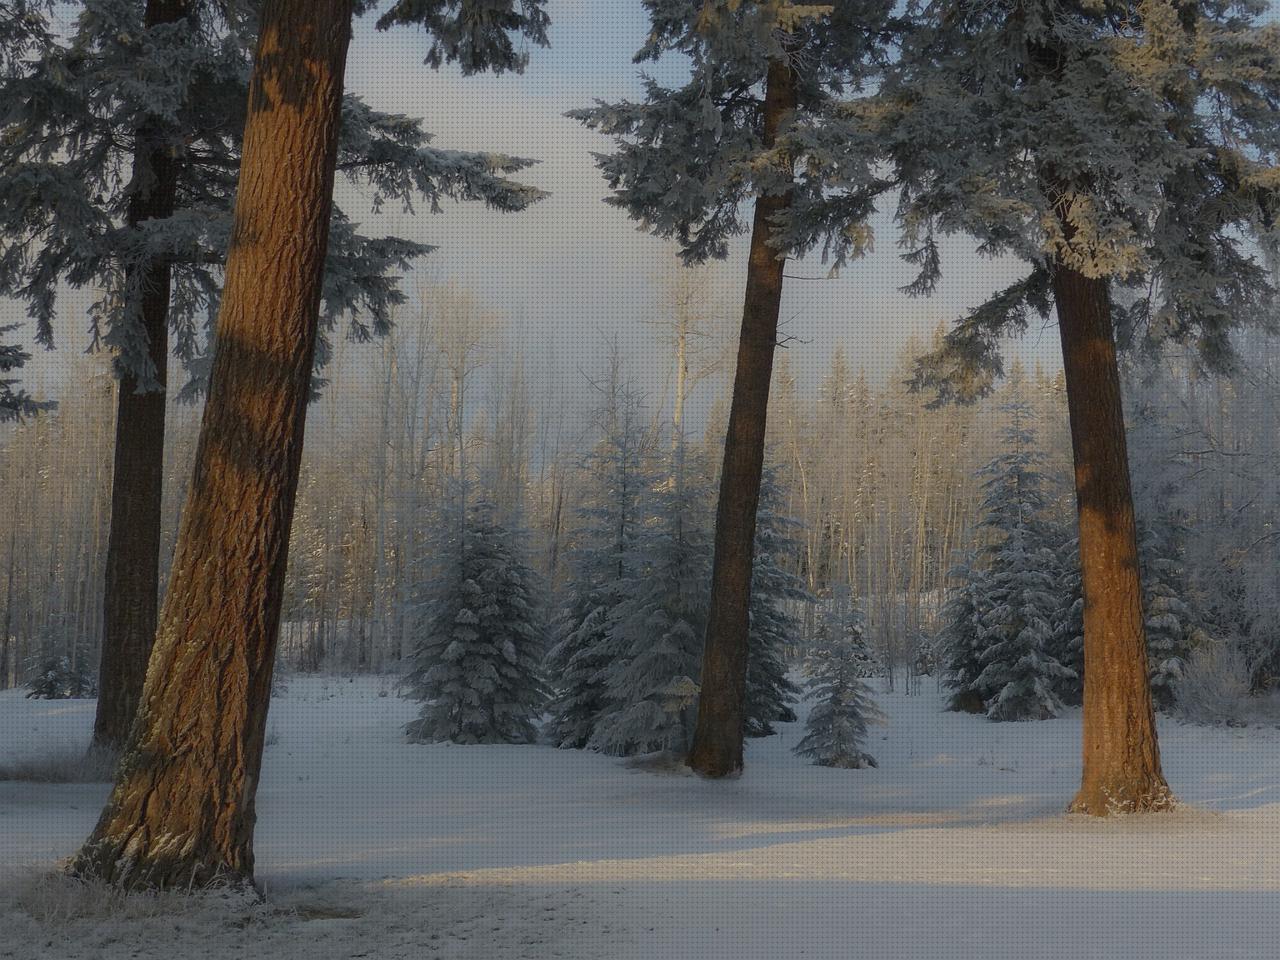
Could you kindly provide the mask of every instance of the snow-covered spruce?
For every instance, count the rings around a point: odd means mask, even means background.
[[[944,683],[950,694],[948,705],[950,710],[971,713],[982,713],[985,709],[985,697],[977,682],[982,672],[981,655],[983,642],[982,623],[986,592],[985,571],[977,564],[975,555],[971,551],[952,567],[949,574],[954,582],[942,611],[943,624],[939,634],[939,655]]]
[[[33,699],[45,699],[49,700],[90,698],[96,695],[96,676],[82,655],[75,664],[66,655],[46,661],[30,684],[26,697]]]
[[[980,525],[991,537],[979,554],[980,572],[971,564],[962,571],[966,580],[948,608],[948,615],[956,619],[948,628],[948,674],[955,707],[976,711],[979,701],[989,717],[996,720],[1048,719],[1063,709],[1056,690],[1073,676],[1053,655],[1056,617],[1067,605],[1062,596],[1056,547],[1059,536],[1047,514],[1048,501],[1039,467],[1045,457],[1037,447],[1034,415],[1028,404],[1016,398],[1000,406],[1009,423],[1002,436],[1005,449],[982,470],[984,495]]]
[[[791,707],[800,692],[787,676],[786,646],[801,635],[801,625],[787,605],[812,600],[802,579],[784,566],[785,558],[796,551],[795,533],[801,524],[779,513],[784,496],[774,471],[768,470],[764,475],[758,512],[751,592],[749,642],[745,713],[746,736],[761,737],[773,735],[775,722],[795,722],[796,716]]]
[[[806,722],[806,734],[793,749],[797,755],[811,758],[816,765],[854,769],[876,766],[876,761],[865,749],[870,725],[884,721],[884,715],[874,702],[870,688],[863,678],[866,656],[859,642],[844,642],[832,645],[811,660],[808,666],[811,676],[806,685],[806,696],[813,704]]]
[[[577,512],[580,525],[573,534],[567,552],[568,578],[565,603],[555,626],[555,642],[547,657],[546,674],[554,690],[545,737],[556,746],[581,749],[589,743],[606,705],[605,673],[610,664],[609,639],[616,612],[634,579],[636,543],[642,521],[641,502],[646,482],[644,460],[648,444],[640,403],[622,382],[615,362],[598,412],[600,439],[584,463],[586,484],[584,499]]]
[[[455,510],[445,511],[441,525],[440,566],[423,605],[419,641],[410,659],[411,669],[403,683],[408,696],[424,704],[420,716],[404,728],[411,739],[427,742],[482,743],[531,743],[537,739],[537,723],[547,699],[540,672],[547,637],[539,609],[540,585],[524,558],[524,533],[503,524],[491,503],[478,499],[466,510],[465,523],[459,523]]]
[[[1035,544],[1028,530],[1014,528],[1000,544],[987,579],[986,609],[981,618],[983,645],[980,657],[982,671],[975,682],[976,689],[990,691],[986,704],[986,715],[994,720],[1040,720],[1055,717],[1063,710],[1055,688],[1071,674],[1049,652],[1053,634],[1053,614],[1061,607],[1056,592],[1054,556],[1045,546]]]
[[[709,4],[678,0],[644,0],[652,25],[635,61],[679,60],[688,78],[684,86],[665,86],[655,75],[643,77],[644,99],[601,102],[568,115],[616,140],[613,152],[597,155],[597,165],[614,193],[607,200],[656,236],[674,239],[686,265],[727,257],[730,239],[750,230],[750,200],[789,190],[788,213],[780,217],[773,236],[779,248],[797,254],[823,244],[845,260],[862,255],[871,237],[865,221],[874,211],[874,199],[886,186],[872,163],[873,153],[854,127],[828,118],[839,96],[868,82],[880,69],[891,28],[892,0],[844,0],[834,5],[775,3],[762,0]],[[762,139],[767,71],[772,61],[790,62],[797,76],[795,112],[770,150]],[[848,156],[855,138],[860,152],[856,160]],[[838,199],[830,200],[831,189],[844,190]],[[786,156],[797,158],[797,164],[777,162]]]
[[[606,704],[589,745],[616,756],[666,751],[682,754],[687,750],[696,714],[696,701],[706,623],[711,560],[709,482],[699,460],[688,453],[675,453],[672,471],[649,492],[646,522],[638,535],[635,570],[626,585],[626,598],[613,613],[604,652],[609,660],[599,676],[606,688]]]
[[[1206,635],[1187,599],[1188,587],[1182,563],[1178,526],[1167,520],[1139,523],[1139,559],[1142,570],[1149,670],[1153,700],[1158,708],[1167,710],[1174,705],[1176,691],[1194,647]]]

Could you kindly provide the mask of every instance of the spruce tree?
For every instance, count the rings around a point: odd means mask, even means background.
[[[1084,603],[1078,537],[1066,527],[1059,527],[1055,552],[1058,575],[1057,594],[1059,606],[1053,618],[1054,628],[1050,649],[1051,655],[1070,672],[1062,677],[1055,690],[1059,699],[1067,706],[1078,706],[1082,703],[1084,683]]]
[[[767,408],[786,258],[812,245],[804,212],[835,183],[859,195],[843,204],[843,213],[862,222],[870,213],[879,184],[868,163],[827,164],[825,150],[811,135],[812,122],[842,90],[862,83],[881,51],[881,33],[892,4],[886,0],[844,0],[821,6],[778,0],[645,0],[652,28],[636,62],[680,58],[690,71],[686,84],[669,87],[646,76],[644,102],[599,103],[571,115],[616,138],[616,150],[598,162],[615,195],[609,199],[655,235],[675,238],[686,265],[726,256],[730,239],[747,231],[743,208],[754,200],[741,334],[720,479],[713,570],[697,730],[689,765],[706,776],[726,776],[742,768],[753,551],[765,441]],[[856,248],[866,235],[851,229],[840,234]]]
[[[795,645],[801,633],[801,624],[787,604],[808,603],[812,599],[802,579],[784,565],[798,554],[795,535],[800,523],[779,513],[783,503],[783,492],[774,470],[767,470],[763,478],[756,534],[750,614],[750,636],[745,707],[746,737],[761,737],[774,735],[773,722],[795,722],[797,716],[791,706],[800,692],[787,676],[786,647]]]
[[[51,700],[60,699],[78,699],[95,697],[97,693],[94,677],[83,660],[75,664],[67,655],[44,661],[35,677],[30,683],[26,698]]]
[[[49,407],[49,403],[39,403],[17,385],[17,379],[2,376],[19,370],[30,358],[30,354],[16,345],[0,343],[0,405],[0,423],[18,419]],[[0,326],[0,336],[17,329],[17,325]]]
[[[865,750],[870,724],[884,722],[885,716],[875,703],[870,688],[864,679],[867,655],[859,633],[856,638],[842,637],[834,643],[825,644],[808,663],[810,678],[806,685],[806,698],[813,703],[806,721],[806,734],[793,749],[798,755],[812,758],[816,765],[853,769],[877,766],[876,760]]]
[[[1139,524],[1139,546],[1143,575],[1145,612],[1152,694],[1157,707],[1166,711],[1174,705],[1177,687],[1196,641],[1203,632],[1187,596],[1189,590],[1182,561],[1176,524],[1164,519]]]
[[[978,562],[974,552],[970,552],[949,571],[953,584],[941,613],[943,625],[940,634],[940,656],[945,686],[952,693],[947,703],[950,710],[971,713],[984,713],[989,693],[977,683],[982,673],[981,655],[984,642],[982,619],[986,606],[987,586],[985,570]]]
[[[577,513],[580,523],[569,544],[567,563],[570,571],[564,608],[555,627],[557,639],[547,658],[547,675],[556,693],[551,702],[547,737],[555,746],[581,749],[589,743],[606,704],[606,686],[602,675],[610,665],[609,638],[616,613],[635,579],[636,545],[642,522],[641,504],[646,482],[644,465],[648,443],[644,434],[641,405],[621,379],[615,358],[597,419],[601,436],[585,463],[587,489]]]
[[[1066,606],[1057,551],[1060,535],[1047,513],[1048,502],[1039,468],[1045,457],[1036,445],[1034,413],[1027,403],[1016,399],[1001,405],[999,412],[1009,420],[1002,437],[1005,449],[982,469],[984,499],[979,527],[988,539],[981,549],[952,572],[958,582],[944,610],[943,647],[946,684],[952,692],[951,709],[984,713],[996,720],[1047,719],[1062,710],[1058,693],[1075,675],[1056,658],[1058,619]]]
[[[974,237],[982,255],[1016,257],[1029,265],[1027,274],[961,320],[940,348],[921,361],[917,383],[950,398],[985,393],[1000,373],[1001,337],[1025,329],[1031,317],[1057,312],[1075,462],[1085,622],[1084,765],[1073,809],[1094,815],[1166,808],[1172,799],[1161,769],[1148,676],[1135,526],[1117,358],[1117,343],[1156,347],[1168,340],[1197,345],[1207,365],[1230,363],[1230,328],[1243,323],[1268,321],[1273,293],[1257,248],[1238,241],[1246,234],[1271,251],[1280,132],[1273,108],[1280,94],[1279,27],[1261,25],[1265,0],[1195,3],[1174,0],[1002,0],[972,5],[936,0],[924,4],[875,100],[850,106],[888,153],[900,191],[899,217],[919,275],[912,290],[931,292],[942,270],[937,237],[960,232]],[[1114,294],[1122,289],[1133,295],[1127,306]]]
[[[36,56],[52,42],[47,15],[51,3],[46,0],[15,0],[0,11],[0,90],[7,78],[22,69],[28,58]],[[7,375],[15,373],[30,359],[30,354],[19,345],[0,342],[0,423],[21,418],[47,405],[38,404],[19,386],[16,379]],[[0,338],[18,329],[16,324],[0,325]]]
[[[70,865],[73,872],[123,886],[187,887],[252,880],[255,803],[278,632],[287,550],[315,352],[343,104],[342,83],[355,0],[265,0],[261,12],[224,288],[215,329],[216,341],[194,471],[139,712],[120,762],[114,788],[97,826]],[[464,72],[523,68],[527,56],[515,51],[512,33],[545,43],[545,16],[537,0],[506,3],[499,0],[402,0],[383,16],[381,23],[420,23],[429,33],[428,61],[459,61]]]
[[[1046,546],[1037,545],[1029,529],[1022,527],[1010,529],[992,553],[984,600],[986,609],[981,619],[982,646],[979,661],[982,669],[973,686],[987,695],[986,715],[994,720],[1041,720],[1056,717],[1063,707],[1055,691],[1071,673],[1052,656],[1053,616],[1061,608],[1056,591],[1056,567],[1053,554]]]
[[[467,506],[464,521],[443,510],[434,560],[439,564],[421,605],[417,631],[419,638],[409,659],[410,670],[403,683],[410,698],[423,704],[421,715],[405,727],[410,739],[423,742],[484,743],[533,743],[538,735],[537,723],[547,699],[540,670],[546,647],[546,631],[540,612],[541,585],[525,559],[527,532],[504,524],[490,501],[478,498]]]
[[[692,733],[701,664],[702,631],[705,627],[711,555],[707,481],[699,459],[683,451],[683,440],[678,438],[671,471],[651,488],[646,499],[645,521],[637,536],[634,567],[624,587],[625,599],[614,609],[608,628],[608,641],[603,649],[606,665],[598,677],[605,687],[605,708],[597,723],[590,746],[614,755],[635,755],[662,751],[680,754],[687,750]]]
[[[53,345],[52,321],[61,284],[94,285],[104,292],[91,311],[93,342],[112,351],[119,381],[111,524],[107,541],[103,657],[95,741],[112,749],[121,746],[136,707],[156,626],[167,371],[171,352],[185,365],[190,379],[178,394],[192,399],[204,389],[212,360],[207,328],[216,315],[246,121],[250,60],[260,3],[243,0],[86,0],[69,37],[46,43],[0,83],[0,292],[27,300],[40,342]],[[337,161],[342,178],[370,197],[375,211],[387,202],[437,209],[442,198],[479,199],[500,209],[519,209],[538,194],[505,178],[528,163],[495,155],[438,150],[415,119],[377,112],[350,94],[344,98]],[[431,248],[409,240],[365,235],[347,213],[334,207],[329,230],[315,366],[323,368],[329,356],[328,340],[345,316],[348,336],[361,340],[389,329],[391,308],[403,300],[396,276]]]
[[[980,472],[984,476],[981,526],[991,538],[983,552],[986,567],[979,622],[981,671],[972,685],[983,697],[988,717],[998,720],[1047,719],[1058,715],[1062,705],[1054,692],[1070,674],[1052,655],[1055,616],[1062,607],[1052,529],[1045,516],[1048,502],[1040,469],[1045,456],[1036,446],[1035,417],[1029,405],[1017,399],[1000,405],[1000,413],[1009,420],[1001,438],[1006,449]]]

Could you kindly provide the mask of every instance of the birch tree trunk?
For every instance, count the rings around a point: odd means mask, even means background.
[[[323,262],[327,245],[345,59],[351,33],[352,0],[267,0],[262,11],[223,299],[216,329],[216,352],[193,475],[160,624],[137,717],[119,766],[116,784],[99,823],[70,866],[73,872],[128,887],[172,887],[252,880],[255,803],[316,334]]]

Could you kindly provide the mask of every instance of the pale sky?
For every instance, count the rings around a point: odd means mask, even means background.
[[[455,206],[439,216],[396,223],[392,230],[441,247],[423,266],[433,276],[457,279],[513,318],[530,359],[539,361],[547,377],[576,377],[576,364],[615,335],[637,360],[655,351],[654,332],[645,322],[662,313],[663,278],[679,270],[672,245],[637,231],[623,212],[602,202],[608,192],[590,154],[609,151],[611,141],[564,117],[565,111],[602,99],[639,95],[639,68],[630,61],[648,26],[640,0],[549,0],[551,49],[535,49],[525,75],[461,77],[456,70],[432,71],[421,66],[422,37],[410,29],[377,34],[367,21],[358,26],[348,65],[348,87],[379,108],[422,117],[440,146],[507,152],[541,161],[523,177],[552,196],[519,215],[490,214],[471,205]],[[924,335],[1023,274],[1020,265],[978,261],[964,242],[947,244],[946,277],[931,300],[913,300],[897,291],[913,277],[913,269],[899,261],[895,230],[883,217],[876,251],[833,281],[793,281],[787,285],[782,312],[792,361],[809,384],[820,378],[837,343],[843,343],[852,363],[883,375],[910,334]],[[713,269],[720,309],[734,315],[741,309],[745,238],[729,261]],[[1056,329],[1029,337],[1015,352],[1056,363]],[[790,264],[790,275],[823,278],[827,269],[816,260]],[[648,386],[659,392],[667,367],[654,358]]]
[[[573,394],[581,385],[580,367],[591,368],[611,338],[618,338],[646,394],[661,401],[669,372],[650,321],[664,313],[663,292],[678,267],[672,245],[637,231],[623,212],[603,203],[607,191],[590,154],[609,150],[609,140],[564,117],[565,111],[600,98],[638,95],[638,67],[630,61],[648,26],[640,0],[549,0],[551,48],[532,50],[532,62],[524,75],[462,77],[456,69],[431,70],[420,63],[426,46],[420,33],[404,28],[378,33],[367,16],[357,25],[348,64],[347,87],[377,108],[422,117],[437,146],[508,153],[541,161],[521,177],[552,195],[523,214],[494,214],[474,204],[448,206],[442,214],[407,217],[392,209],[375,218],[348,190],[338,195],[348,213],[373,233],[393,233],[440,247],[421,262],[423,277],[455,281],[509,317],[529,373],[557,393]],[[963,242],[946,245],[945,277],[933,299],[913,300],[897,290],[912,278],[912,268],[899,261],[894,228],[882,217],[875,251],[834,280],[788,281],[782,316],[791,360],[806,385],[818,382],[839,342],[855,368],[864,365],[875,380],[885,376],[906,339],[952,319],[1022,273],[1020,265],[977,260]],[[729,260],[710,271],[718,310],[732,327],[741,308],[745,239]],[[62,347],[77,352],[88,342],[75,297],[63,301]],[[32,389],[52,389],[61,366],[58,354],[38,355],[23,376]],[[1057,335],[1053,328],[1033,334],[1014,352],[1057,364]],[[788,275],[823,278],[826,268],[818,261],[791,263]],[[11,305],[0,305],[6,323],[21,317]]]

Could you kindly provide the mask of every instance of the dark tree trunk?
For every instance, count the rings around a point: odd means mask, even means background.
[[[16,568],[16,521],[14,523],[9,540],[7,581],[5,611],[3,625],[0,629],[0,690],[8,689],[15,685],[15,671],[11,665],[11,655],[14,600],[14,583]]]
[[[1165,808],[1173,802],[1162,773],[1149,680],[1135,524],[1120,387],[1107,280],[1090,278],[1060,264],[1054,276],[1074,456],[1084,600],[1085,659],[1082,784],[1070,810],[1099,816]]]
[[[737,366],[727,432],[718,504],[709,618],[705,642],[697,720],[688,764],[704,776],[722,777],[742,770],[745,727],[745,694],[748,659],[749,611],[756,520],[764,453],[767,411],[786,259],[770,243],[773,218],[791,204],[791,192],[760,196],[755,208]],[[769,64],[764,109],[764,145],[772,148],[779,130],[798,104],[795,77],[788,62],[776,59]]]
[[[123,745],[137,709],[155,633],[158,604],[168,346],[167,332],[171,273],[169,261],[157,258],[142,267],[140,321],[148,343],[148,354],[155,371],[155,388],[140,393],[138,379],[126,371],[119,377],[111,513],[105,569],[102,646],[94,736],[95,747],[118,751]],[[179,169],[170,132],[157,120],[139,128],[132,173],[137,189],[130,201],[126,219],[130,227],[174,214]],[[190,0],[148,0],[144,16],[147,27],[177,22],[191,15]]]
[[[278,631],[290,525],[294,506],[329,224],[344,67],[351,29],[352,0],[267,0],[262,13],[222,305],[216,329],[216,349],[195,463],[169,583],[137,718],[118,768],[116,784],[98,825],[72,863],[73,872],[129,887],[169,887],[252,880],[255,802]]]

